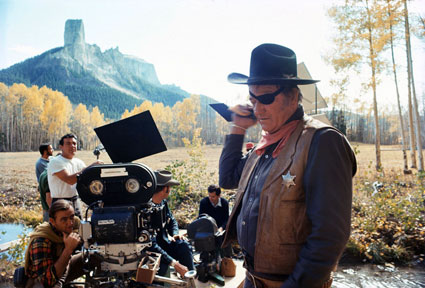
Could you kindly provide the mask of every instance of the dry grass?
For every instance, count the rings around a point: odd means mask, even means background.
[[[38,152],[2,152],[0,156],[0,223],[9,222],[24,222],[30,224],[34,224],[41,220],[41,207],[37,190],[37,182],[35,176],[35,163],[40,156]],[[153,169],[161,169],[177,160],[185,160],[189,158],[185,148],[175,148],[158,154],[135,161],[146,165]],[[222,146],[204,146],[203,151],[208,162],[208,172],[215,172],[218,168],[218,161]],[[78,151],[76,156],[84,161],[87,165],[97,160],[92,151]],[[106,163],[112,163],[107,153],[100,154],[100,159]],[[218,179],[210,179],[212,183],[218,181]],[[36,210],[35,217],[34,212],[28,210]]]
[[[32,210],[41,211],[37,189],[37,183],[35,177],[35,163],[39,156],[39,152],[4,152],[0,154],[0,196],[2,207],[15,207],[14,214],[3,208],[0,212],[0,222],[9,222],[20,215],[25,215],[19,219],[25,218],[26,223],[35,221],[34,220],[28,221],[34,216],[25,214],[30,206]],[[367,175],[372,181],[377,174],[374,169],[375,165],[375,147],[371,144],[362,144],[354,143],[353,147],[357,150],[358,172],[354,182],[356,182],[359,174],[364,181],[364,175]],[[187,160],[189,157],[186,148],[175,148],[158,154],[135,161],[145,164],[153,169],[159,169],[163,168],[177,160]],[[382,146],[382,160],[384,171],[395,173],[402,171],[402,153],[398,146]],[[208,180],[211,184],[218,182],[217,175],[219,157],[221,152],[222,146],[212,145],[203,147],[204,157],[208,164],[207,169],[208,176],[212,173],[216,176]],[[88,165],[97,159],[91,151],[78,151],[76,156],[81,159]],[[99,158],[106,163],[112,163],[106,152],[102,153]],[[207,187],[199,187],[201,194]],[[20,212],[15,212],[17,207]],[[410,174],[404,177],[412,177]]]
[[[37,205],[37,182],[35,178],[35,170],[34,166],[39,156],[39,152],[4,152],[0,154],[0,199],[3,198],[1,203],[6,206],[10,205],[24,207]],[[162,169],[176,160],[185,160],[189,158],[185,148],[176,148],[135,161],[136,162],[143,163],[154,169]],[[358,168],[358,175],[364,173],[375,174],[374,170],[375,164],[375,146],[371,144],[362,144],[354,143],[353,147],[360,152],[357,154]],[[382,146],[383,150],[381,154],[384,170],[402,171],[402,154],[401,150],[393,150],[401,148],[398,146]],[[208,163],[208,174],[216,172],[215,175],[217,175],[219,157],[221,152],[222,146],[204,146],[203,149],[205,159]],[[77,151],[77,157],[81,159],[88,165],[97,159],[91,151]],[[107,153],[102,153],[99,158],[106,163],[112,163]],[[217,179],[210,179],[211,183],[219,181]]]

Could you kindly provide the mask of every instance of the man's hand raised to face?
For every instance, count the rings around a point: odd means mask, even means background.
[[[80,237],[78,233],[75,233],[73,232],[69,234],[68,235],[64,233],[63,234],[63,239],[65,247],[65,249],[66,249],[72,253],[79,244],[80,242]]]

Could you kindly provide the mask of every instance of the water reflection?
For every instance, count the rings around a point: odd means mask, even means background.
[[[365,264],[366,265],[350,266],[340,266],[334,276],[334,281],[332,287],[339,288],[353,288],[357,287],[366,288],[397,288],[404,287],[408,288],[425,287],[425,269],[419,267],[415,268],[399,267]]]
[[[1,224],[0,225],[0,244],[1,244],[18,239],[18,235],[22,234],[23,233],[29,233],[33,229],[25,226],[26,225],[20,224],[7,223],[3,223]]]

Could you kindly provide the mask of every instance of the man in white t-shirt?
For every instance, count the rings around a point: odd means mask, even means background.
[[[52,203],[60,199],[64,199],[72,202],[76,215],[81,218],[82,214],[77,191],[76,189],[77,177],[86,167],[85,163],[81,160],[75,157],[74,157],[77,150],[77,137],[73,134],[66,134],[59,140],[59,148],[62,154],[51,158],[48,167],[48,180],[52,201]],[[101,161],[97,161],[90,165],[103,163]]]

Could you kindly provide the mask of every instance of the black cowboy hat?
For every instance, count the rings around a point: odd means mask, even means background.
[[[177,186],[181,184],[176,180],[172,179],[172,173],[166,170],[159,170],[154,172],[157,180],[157,185],[160,186]]]
[[[303,79],[297,78],[297,67],[296,54],[290,49],[286,47],[274,44],[261,44],[252,51],[250,66],[250,73],[249,77],[239,73],[232,73],[228,75],[228,81],[235,84],[255,84],[260,85],[273,84],[304,85],[318,82],[321,80]]]

